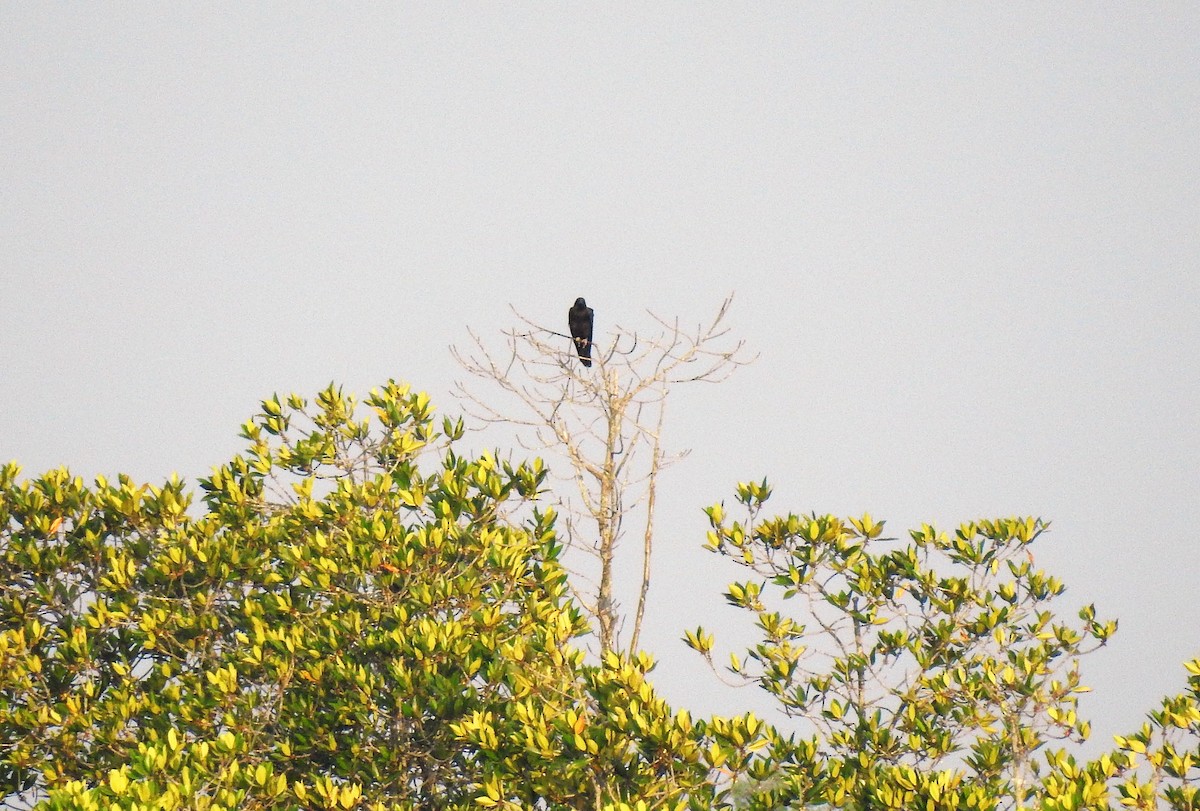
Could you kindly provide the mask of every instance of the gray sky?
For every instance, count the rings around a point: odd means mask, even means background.
[[[685,627],[729,628],[735,617],[719,593],[740,572],[699,550],[706,526],[700,507],[730,496],[737,480],[770,477],[776,511],[872,513],[897,533],[921,522],[1033,513],[1055,522],[1037,562],[1067,580],[1069,606],[1093,601],[1123,627],[1110,647],[1084,664],[1097,740],[1134,728],[1159,697],[1184,685],[1182,661],[1200,653],[1200,547],[1195,536],[1200,394],[1200,6],[1193,4],[577,4],[338,6],[170,4],[64,5],[4,2],[0,17],[0,459],[18,458],[30,475],[66,462],[81,476],[126,471],[141,479],[202,475],[238,450],[237,428],[272,391],[311,393],[333,379],[358,392],[392,377],[409,380],[453,413],[451,344],[512,325],[508,303],[553,326],[579,294],[597,310],[597,329],[645,325],[644,309],[698,323],[735,290],[734,328],[762,358],[725,385],[677,393],[668,440],[695,451],[664,483],[648,646],[661,658],[656,683],[676,705],[726,713],[763,703],[719,686],[677,639]]]

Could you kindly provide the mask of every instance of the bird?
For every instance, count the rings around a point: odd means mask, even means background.
[[[583,297],[579,297],[575,301],[573,306],[569,309],[568,318],[569,329],[582,364],[586,367],[592,367],[591,352],[593,334],[594,310],[588,307]]]

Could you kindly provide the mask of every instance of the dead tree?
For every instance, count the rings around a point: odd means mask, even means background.
[[[626,519],[643,509],[641,575],[628,650],[637,650],[650,582],[656,492],[661,471],[687,452],[668,453],[662,441],[665,407],[672,386],[686,382],[719,382],[754,359],[744,352],[744,341],[731,341],[725,321],[733,296],[724,300],[710,323],[686,332],[677,319],[670,321],[649,313],[659,331],[651,339],[617,326],[607,347],[597,345],[591,369],[580,364],[570,336],[534,323],[517,312],[523,327],[504,332],[503,350],[492,350],[472,331],[473,346],[467,353],[451,347],[455,359],[470,375],[515,397],[511,410],[498,402],[494,392],[478,391],[458,382],[456,392],[476,419],[517,427],[519,442],[528,450],[559,455],[570,464],[569,491],[554,494],[565,521],[567,546],[595,557],[589,572],[573,570],[575,596],[598,625],[600,653],[621,649],[620,638],[624,620],[613,594],[614,562]]]

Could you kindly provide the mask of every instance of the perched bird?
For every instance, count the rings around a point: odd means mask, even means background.
[[[594,310],[586,305],[585,299],[580,296],[569,310],[568,317],[569,329],[579,356],[584,366],[589,368],[592,364],[591,351],[593,334]]]

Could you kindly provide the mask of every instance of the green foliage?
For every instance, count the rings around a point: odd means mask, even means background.
[[[1057,618],[1049,604],[1064,591],[1063,583],[1035,568],[1030,547],[1047,527],[1036,519],[999,519],[966,524],[949,536],[927,525],[912,532],[907,543],[883,536],[883,524],[867,515],[843,521],[830,515],[758,517],[771,491],[765,482],[738,485],[738,499],[748,511],[748,521],[728,523],[722,505],[710,508],[709,549],[732,558],[757,576],[728,586],[726,601],[754,616],[763,639],[742,657],[733,656],[728,669],[767,690],[786,714],[806,719],[815,733],[803,742],[776,736],[762,778],[772,777],[755,807],[770,808],[787,802],[893,808],[1022,806],[1038,798],[1038,753],[1050,740],[1087,737],[1089,724],[1077,717],[1077,696],[1085,690],[1078,672],[1078,659],[1114,634],[1116,623],[1097,620],[1093,607],[1083,608],[1075,625]],[[685,635],[686,643],[711,659],[713,636],[700,629]]]
[[[1185,666],[1189,674],[1185,691],[1175,696],[1164,698],[1159,708],[1149,714],[1147,723],[1134,734],[1116,739],[1118,749],[1113,758],[1129,768],[1126,779],[1116,787],[1122,805],[1142,809],[1161,807],[1156,801],[1161,800],[1170,808],[1185,811],[1200,809],[1200,659],[1192,659]]]
[[[516,466],[488,454],[468,460],[454,451],[462,423],[434,423],[428,397],[391,382],[365,400],[366,412],[331,385],[311,405],[297,396],[270,399],[242,429],[249,448],[202,482],[202,508],[176,478],[157,486],[99,479],[90,487],[63,469],[21,482],[15,464],[0,469],[0,653],[0,794],[37,793],[49,808],[588,808],[647,800],[657,808],[680,803],[702,789],[708,771],[697,740],[704,732],[658,699],[645,679],[651,660],[611,657],[589,666],[573,643],[588,627],[567,594],[551,512],[534,504],[546,473],[539,460]]]
[[[1115,736],[1116,750],[1082,765],[1062,752],[1048,758],[1049,771],[1042,780],[1040,802],[1046,811],[1079,811],[1086,809],[1134,808],[1147,810],[1168,808],[1177,811],[1196,811],[1200,806],[1200,659],[1194,659],[1184,664],[1189,674],[1185,692],[1164,698],[1159,709],[1149,713],[1147,722],[1137,731],[1127,736]]]
[[[552,511],[537,504],[546,473],[539,459],[523,464],[457,452],[462,422],[435,421],[428,397],[391,382],[359,404],[330,386],[311,405],[301,397],[271,398],[242,429],[248,449],[201,481],[200,498],[175,477],[157,486],[100,478],[89,486],[63,469],[22,481],[15,463],[0,468],[0,792],[53,809],[598,809],[602,811],[837,808],[874,809],[1200,809],[1200,659],[1189,662],[1187,689],[1150,713],[1145,725],[1095,761],[1079,763],[1060,742],[1082,740],[1089,725],[1078,717],[1079,661],[1116,631],[1089,606],[1068,623],[1052,607],[1065,586],[1035,566],[1031,548],[1047,527],[1035,518],[1010,518],[965,524],[949,535],[925,525],[901,542],[868,515],[844,520],[829,515],[759,517],[771,490],[765,481],[737,486],[747,520],[729,522],[723,506],[710,507],[709,546],[752,574],[729,586],[724,598],[754,619],[762,639],[728,668],[766,690],[804,732],[787,734],[751,714],[697,721],[666,706],[649,682],[653,658],[609,652],[589,663],[576,643],[588,624],[569,596]],[[711,661],[716,639],[699,627],[684,639]]]

